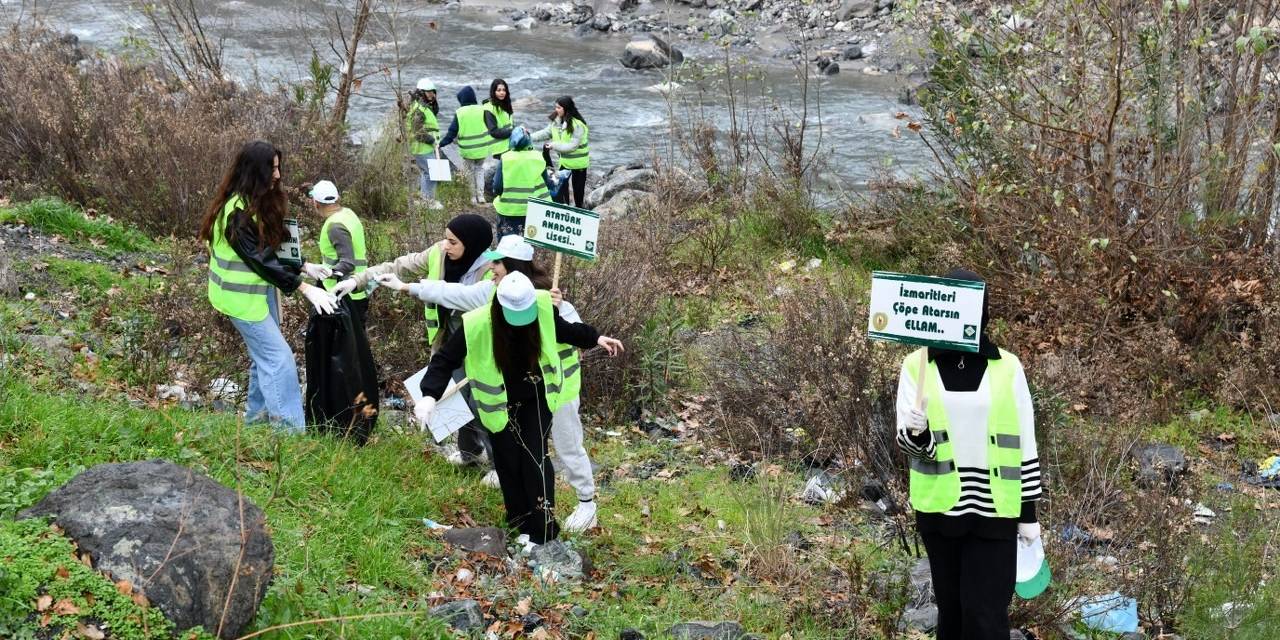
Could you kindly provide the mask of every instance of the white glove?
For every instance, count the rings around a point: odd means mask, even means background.
[[[906,424],[907,429],[912,436],[918,436],[927,429],[927,423],[926,410],[928,402],[926,397],[921,408],[912,407],[909,411]]]
[[[425,432],[429,430],[428,423],[430,417],[434,410],[436,404],[436,400],[429,397],[425,397],[414,405],[414,414],[420,425],[420,429]]]
[[[327,266],[313,263],[305,262],[301,270],[309,277],[316,280],[323,280],[329,278],[332,274],[332,269]]]
[[[357,287],[355,280],[350,278],[340,281],[335,285],[331,291],[337,299],[339,299],[353,292]]]
[[[375,280],[380,284],[394,290],[403,290],[408,287],[393,273],[383,273],[375,276]]]
[[[1018,536],[1024,544],[1029,544],[1041,536],[1041,525],[1037,522],[1035,523],[1019,523],[1017,528],[1018,532]]]
[[[308,285],[304,283],[300,289],[303,295],[314,307],[317,313],[326,314],[333,313],[337,308],[337,299],[330,293],[318,287]]]

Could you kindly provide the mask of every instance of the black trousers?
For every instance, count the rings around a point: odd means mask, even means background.
[[[547,442],[551,427],[552,414],[541,397],[512,404],[509,408],[510,421],[504,430],[490,435],[494,464],[501,484],[508,525],[529,537],[532,543],[541,544],[558,537],[559,527],[554,517],[555,485],[554,468],[547,454]]]
[[[477,419],[469,422],[456,433],[456,442],[465,464],[475,464],[479,462],[481,457],[487,452],[490,460],[494,460],[488,431]],[[477,412],[471,393],[471,388],[469,384],[461,390],[473,413]],[[452,379],[456,382],[465,377],[465,369],[459,368],[453,372]]]
[[[1010,629],[1008,611],[1013,595],[1016,578],[1016,539],[988,539],[969,534],[953,536],[922,532],[921,536],[928,554],[939,615],[936,640],[1008,640]]]
[[[587,169],[572,169],[570,179],[573,197],[572,205],[581,208],[585,208],[584,200],[585,194],[585,186],[587,178]]]

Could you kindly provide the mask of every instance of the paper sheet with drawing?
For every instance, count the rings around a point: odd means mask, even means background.
[[[473,420],[474,416],[467,403],[464,394],[457,391],[466,384],[466,379],[453,383],[448,387],[437,404],[428,422],[428,427],[435,441],[439,443],[469,422]],[[425,367],[403,382],[415,404],[423,399],[420,389],[421,381],[427,371]]]

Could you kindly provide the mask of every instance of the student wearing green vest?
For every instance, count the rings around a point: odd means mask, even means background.
[[[505,80],[500,78],[492,80],[489,91],[489,98],[484,101],[483,105],[485,109],[484,118],[485,127],[492,141],[490,152],[495,160],[510,147],[508,141],[513,129],[513,108],[508,86]]]
[[[502,155],[492,181],[492,190],[497,196],[493,206],[498,214],[497,236],[514,235],[523,236],[525,217],[529,200],[533,198],[549,199],[552,183],[547,173],[546,163],[541,153],[531,148],[531,139],[524,127],[517,127],[510,136],[511,150]]]
[[[305,262],[300,269],[282,262],[275,252],[288,235],[284,221],[288,204],[280,183],[281,153],[271,144],[261,140],[245,143],[218,187],[202,221],[198,236],[209,248],[208,298],[213,307],[228,317],[245,342],[251,359],[245,422],[270,422],[290,433],[302,433],[305,424],[301,389],[293,354],[281,332],[277,289],[289,294],[298,289],[319,313],[332,313],[337,306],[333,294],[303,281],[300,271],[317,280],[330,276],[327,268]]]
[[[474,88],[465,86],[457,92],[457,99],[460,105],[449,128],[439,146],[444,147],[456,142],[461,156],[472,179],[472,204],[482,205],[486,202],[484,192],[485,161],[490,155],[494,143],[485,123],[486,108],[478,104]]]
[[[464,331],[456,333],[432,358],[421,384],[424,400],[415,407],[415,416],[423,425],[451,380],[451,372],[461,365],[470,382],[480,422],[491,432],[495,467],[500,480],[508,525],[520,532],[520,542],[531,545],[542,544],[559,536],[559,526],[555,518],[555,471],[546,453],[553,412],[562,405],[565,380],[560,344],[586,349],[601,345],[611,356],[622,351],[622,343],[582,323],[568,323],[559,316],[547,291],[537,291],[524,273],[507,274],[497,286],[493,302],[463,315]]]
[[[331,181],[323,180],[314,185],[309,193],[316,211],[324,220],[319,236],[318,242],[323,264],[330,269],[332,275],[322,281],[326,290],[332,290],[343,277],[357,275],[367,270],[367,256],[364,231],[362,223],[355,213],[341,204],[338,190]],[[350,305],[363,328],[367,316],[368,306],[367,292],[361,290],[352,292],[349,297]]]
[[[583,322],[578,312],[571,303],[563,299],[558,289],[551,289],[552,279],[548,273],[534,262],[534,248],[520,236],[508,235],[501,238],[496,248],[483,256],[491,261],[492,280],[481,280],[473,284],[448,283],[436,280],[406,285],[393,274],[378,275],[378,283],[394,290],[405,291],[429,304],[438,304],[464,313],[487,305],[492,301],[496,287],[507,274],[519,272],[528,277],[536,289],[548,290],[561,318],[571,323]],[[553,413],[551,436],[556,455],[556,468],[564,473],[569,484],[577,494],[579,503],[564,523],[564,529],[574,532],[586,531],[597,524],[597,509],[592,466],[583,441],[584,430],[579,412],[582,374],[577,349],[562,344],[560,349],[566,382],[562,392],[562,406]],[[496,471],[490,471],[482,481],[486,486],[501,487]]]
[[[1032,544],[1040,535],[1035,506],[1042,493],[1032,401],[1023,369],[1017,357],[993,344],[986,333],[988,316],[985,299],[979,352],[973,353],[932,348],[918,350],[908,355],[901,370],[897,399],[897,444],[908,455],[910,501],[916,513],[917,527],[928,554],[938,609],[937,640],[990,640],[1009,637],[1008,609],[1014,593],[1018,544]],[[922,409],[917,407],[917,384],[922,354],[926,354]],[[948,278],[981,281],[975,272],[959,269],[947,273]]]
[[[548,126],[532,134],[534,142],[545,141],[544,149],[555,152],[558,157],[559,169],[570,171],[572,203],[575,207],[585,208],[584,200],[587,171],[590,165],[589,132],[585,121],[576,107],[572,97],[562,96],[556,100],[554,112],[550,115],[552,122]],[[569,204],[570,190],[561,188],[559,201]]]
[[[437,116],[439,110],[435,85],[429,78],[420,78],[411,94],[411,101],[406,117],[405,129],[409,139],[409,151],[420,171],[420,195],[430,209],[442,209],[443,205],[436,198],[437,182],[430,179],[428,172],[428,160],[438,158],[436,144],[441,134]]]
[[[391,274],[407,279],[470,285],[491,278],[489,260],[483,257],[493,241],[492,229],[488,221],[476,214],[463,214],[450,219],[444,231],[444,239],[424,251],[397,257],[394,261],[379,264],[338,283],[333,290],[340,296],[363,290],[380,275]],[[455,308],[429,303],[425,306],[426,338],[429,350],[433,353],[452,335],[462,329],[462,313]],[[457,438],[458,453],[448,460],[454,465],[467,466],[478,464],[489,448],[489,437],[477,422],[460,429]],[[459,379],[463,376],[460,367],[455,376]]]

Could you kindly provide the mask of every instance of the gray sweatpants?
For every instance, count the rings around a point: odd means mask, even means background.
[[[566,480],[575,491],[581,501],[594,499],[595,489],[591,463],[584,446],[583,427],[579,413],[580,399],[576,399],[561,406],[553,415],[551,436],[556,458],[556,468],[562,471]]]

